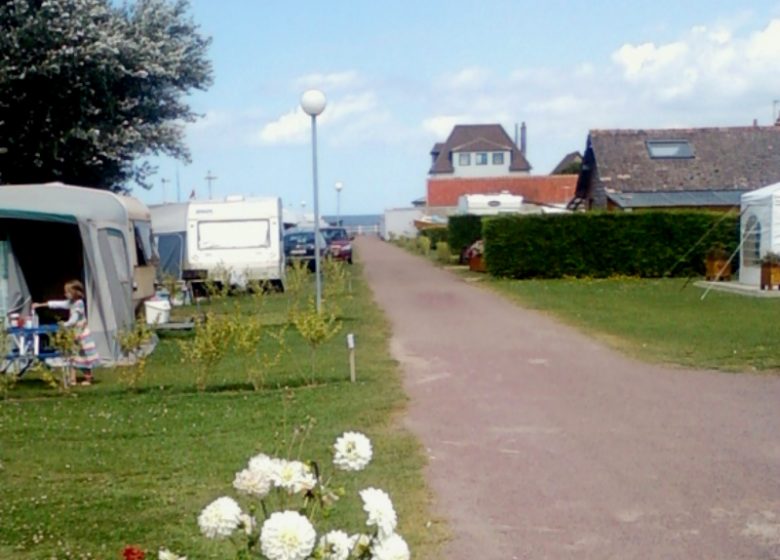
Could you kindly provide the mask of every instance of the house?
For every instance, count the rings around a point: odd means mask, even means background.
[[[590,130],[575,195],[567,206],[571,209],[599,209],[622,210],[672,208],[703,208],[717,210],[727,210],[739,206],[742,193],[780,181],[780,126],[759,126],[755,123],[746,127],[632,130]]]
[[[476,125],[456,125],[445,142],[435,144],[431,152],[432,162],[427,183],[427,211],[434,213],[453,211],[457,206],[459,197],[465,195],[502,193],[522,196],[527,204],[563,206],[573,197],[577,175],[545,176],[530,176],[531,166],[526,157],[526,127],[524,122],[520,128],[519,146],[499,124]]]

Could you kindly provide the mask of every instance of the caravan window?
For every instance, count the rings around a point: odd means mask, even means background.
[[[151,222],[141,221],[133,221],[133,225],[137,260],[137,266],[145,266],[150,264],[154,261],[154,256],[152,238]]]
[[[270,226],[268,220],[235,220],[231,221],[198,221],[198,246],[199,250],[223,249],[245,249],[269,247],[271,242],[270,237]]]

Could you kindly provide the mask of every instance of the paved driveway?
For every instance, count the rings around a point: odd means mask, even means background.
[[[356,244],[376,299],[388,316],[393,326],[392,350],[402,365],[411,402],[405,421],[429,451],[427,477],[436,497],[436,512],[448,519],[455,536],[443,557],[450,560],[565,559],[780,559],[780,377],[684,370],[636,362],[543,315],[517,307],[485,289],[468,284],[453,275],[380,240],[363,237]]]

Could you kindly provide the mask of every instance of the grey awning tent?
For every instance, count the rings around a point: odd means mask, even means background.
[[[134,321],[132,298],[133,271],[128,248],[133,246],[129,238],[127,210],[116,194],[104,191],[52,183],[41,185],[10,185],[0,187],[0,307],[4,314],[17,309],[29,313],[30,302],[64,298],[63,284],[70,279],[81,279],[85,284],[88,321],[103,362],[115,362],[121,357],[117,336],[122,330],[132,328]]]

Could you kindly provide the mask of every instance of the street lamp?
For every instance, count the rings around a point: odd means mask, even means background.
[[[337,181],[334,186],[337,193],[337,220],[336,225],[341,227],[340,212],[340,194],[342,190],[344,185],[341,181]]]
[[[320,222],[318,199],[317,145],[316,122],[316,117],[324,111],[326,104],[326,100],[325,96],[321,91],[312,89],[303,93],[301,99],[301,106],[304,112],[311,117],[312,143],[313,187],[313,194],[315,249],[316,306],[317,312],[321,313],[321,298],[322,288],[320,258]]]

